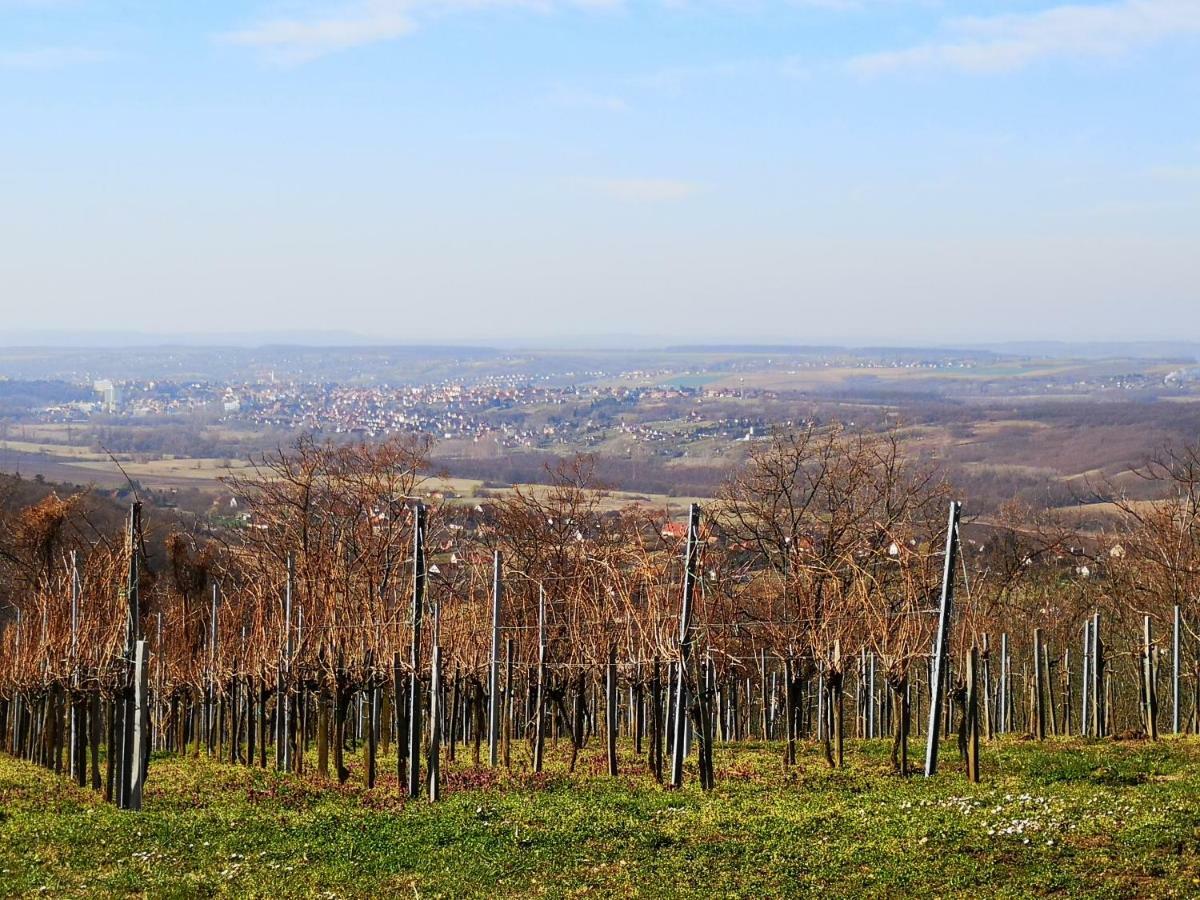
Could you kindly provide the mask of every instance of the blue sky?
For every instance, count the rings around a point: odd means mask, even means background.
[[[396,340],[476,340],[635,333],[694,339],[944,342],[1037,338],[1200,338],[1200,0],[1082,2],[889,0],[338,0],[165,3],[142,0],[0,0],[0,287],[6,329],[111,328],[166,332],[285,328],[351,330]]]

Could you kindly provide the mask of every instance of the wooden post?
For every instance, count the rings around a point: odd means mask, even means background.
[[[377,714],[376,695],[378,688],[372,679],[365,688],[366,700],[367,725],[364,744],[365,766],[365,780],[367,789],[374,789],[377,777],[377,741],[376,718]],[[370,654],[368,652],[367,663],[368,672],[372,668]],[[369,679],[374,678],[368,674]]]
[[[699,551],[700,505],[693,502],[690,506],[683,590],[680,619],[679,651],[680,657],[677,669],[677,680],[673,726],[672,769],[671,786],[676,789],[682,786],[688,722],[687,710],[688,706],[687,672],[693,641],[691,617],[693,596],[697,575]]]
[[[1152,622],[1150,615],[1144,615],[1143,675],[1144,679],[1145,715],[1147,734],[1150,740],[1156,741],[1158,737],[1157,718],[1158,712]]]
[[[90,696],[89,723],[89,748],[91,768],[91,786],[93,790],[100,791],[102,784],[100,769],[100,751],[102,719],[102,710],[101,697],[99,691],[93,691]]]
[[[1034,629],[1034,686],[1034,737],[1040,741],[1045,739],[1045,722],[1044,693],[1042,681],[1043,664],[1042,629],[1040,627]]]
[[[318,776],[323,779],[329,779],[329,720],[330,716],[329,703],[329,689],[326,674],[322,671],[317,702],[317,734]],[[253,756],[252,748],[249,755]]]
[[[649,766],[657,782],[661,784],[663,780],[663,758],[664,722],[662,696],[662,687],[660,673],[660,661],[656,656],[652,664],[652,671],[650,687],[650,699],[651,737],[649,752]]]
[[[615,645],[610,646],[606,671],[606,735],[608,770],[610,777],[616,777],[618,773],[617,744],[617,715],[618,703],[617,680],[617,649]]]
[[[432,650],[430,697],[430,742],[427,771],[428,785],[428,801],[435,804],[440,798],[440,748],[442,733],[442,699],[441,654],[440,647],[436,642]]]
[[[931,777],[936,773],[938,756],[943,682],[945,674],[953,596],[957,547],[957,532],[961,509],[959,501],[951,501],[950,506],[944,558],[943,577],[938,628],[932,677],[930,710],[925,763],[925,777]]]
[[[1049,734],[1054,735],[1059,734],[1055,695],[1052,674],[1053,663],[1047,643],[1042,643],[1043,679],[1045,690],[1045,704],[1049,714]]]
[[[978,649],[972,645],[967,662],[967,711],[968,723],[967,746],[967,777],[973,783],[979,783],[979,741],[980,731],[978,693],[978,679],[977,674],[979,658]]]
[[[1072,735],[1074,693],[1073,689],[1070,650],[1068,646],[1064,651],[1063,666],[1063,734],[1068,736]]]

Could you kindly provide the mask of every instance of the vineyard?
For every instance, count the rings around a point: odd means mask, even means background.
[[[932,465],[917,462],[897,436],[814,430],[779,433],[760,444],[714,499],[678,523],[647,507],[608,508],[584,457],[555,468],[553,483],[468,507],[423,491],[429,445],[414,441],[329,445],[303,440],[228,479],[240,527],[159,530],[136,500],[118,532],[93,522],[80,496],[46,498],[5,518],[2,537],[8,611],[0,621],[0,750],[43,766],[125,809],[142,809],[158,769],[189,763],[274,771],[297,784],[383,786],[401,798],[443,801],[471,786],[462,771],[544,774],[552,747],[572,783],[641,773],[668,794],[694,780],[704,793],[720,787],[713,751],[772,753],[784,773],[811,752],[833,773],[847,767],[847,745],[887,747],[879,761],[899,777],[936,774],[944,738],[959,754],[940,761],[979,782],[981,749],[999,737],[1157,739],[1161,732],[1197,732],[1200,690],[1194,601],[1200,572],[1200,458],[1193,451],[1171,451],[1143,472],[1161,484],[1163,500],[1125,504],[1106,530],[1080,533],[1059,520],[1014,506],[987,522],[974,522]]]

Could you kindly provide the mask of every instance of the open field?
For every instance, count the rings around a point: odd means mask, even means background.
[[[108,456],[77,446],[0,440],[0,471],[18,471],[27,478],[39,475],[49,482],[91,485],[107,489],[123,487],[127,482],[121,470],[145,487],[158,490],[191,489],[212,493],[224,491],[220,478],[246,472],[251,467],[247,460],[225,460],[206,458],[169,458],[138,461],[133,454],[114,454],[121,468]],[[435,475],[424,481],[423,490],[429,494],[445,493],[450,502],[470,502],[479,498],[502,496],[512,491],[511,486],[490,486],[486,480]],[[676,496],[647,492],[618,490],[607,493],[601,500],[601,510],[613,510],[636,503],[677,514],[685,513],[689,503],[709,499],[702,497]],[[529,484],[521,488],[537,496],[544,496],[549,489],[545,485]]]
[[[471,769],[465,750],[446,774],[446,795],[439,805],[399,800],[394,773],[371,792],[360,788],[361,763],[344,789],[272,772],[165,756],[153,762],[142,814],[123,813],[61,777],[8,757],[0,757],[0,895],[5,896],[444,896],[961,896],[1180,897],[1200,895],[1200,743],[1190,739],[1122,743],[1062,741],[1042,745],[1012,739],[986,748],[981,786],[966,782],[948,743],[942,773],[933,781],[890,774],[884,742],[852,743],[843,772],[827,770],[815,744],[804,745],[797,767],[784,774],[777,745],[718,746],[716,753],[717,788],[707,796],[691,783],[681,792],[668,792],[651,782],[627,745],[622,747],[622,777],[603,777],[602,749],[584,753],[580,775],[567,775],[562,757],[554,754],[543,777]]]

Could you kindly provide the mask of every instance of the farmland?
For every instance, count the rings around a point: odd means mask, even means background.
[[[839,895],[1185,897],[1200,892],[1200,750],[1193,739],[1104,743],[1062,739],[1045,744],[1006,738],[985,748],[982,785],[969,784],[952,763],[935,780],[901,779],[889,771],[883,742],[852,742],[845,770],[829,771],[815,744],[804,743],[796,767],[783,771],[780,744],[717,747],[718,789],[662,791],[621,745],[621,775],[603,777],[603,756],[589,750],[580,774],[568,775],[562,753],[551,753],[545,775],[535,779],[522,759],[511,773],[473,769],[467,760],[448,770],[445,800],[436,805],[398,800],[394,774],[369,791],[361,786],[361,758],[355,758],[353,780],[341,789],[315,780],[191,759],[155,759],[143,813],[129,816],[44,770],[0,756],[0,893],[9,896],[378,896],[826,896],[833,885]]]
[[[1154,398],[1077,406],[1042,400],[977,404],[865,394],[821,399],[820,413],[798,414],[802,398],[686,386],[596,395],[537,387],[525,407],[519,390],[439,386],[435,405],[401,391],[385,415],[360,393],[292,388],[270,415],[432,417],[458,432],[256,432],[244,423],[180,419],[21,423],[5,432],[0,453],[74,473],[61,484],[14,476],[0,482],[0,783],[6,844],[0,867],[13,893],[432,895],[813,894],[832,882],[849,894],[1182,896],[1195,886],[1200,683],[1195,602],[1200,538],[1200,446],[1180,438],[1193,409]],[[1054,500],[1050,487],[1138,484],[1139,491]],[[205,387],[142,393],[169,406]],[[1137,463],[1131,449],[1163,437],[1165,448]],[[923,422],[900,421],[898,408],[925,410]],[[1030,505],[1023,483],[1051,501]]]

